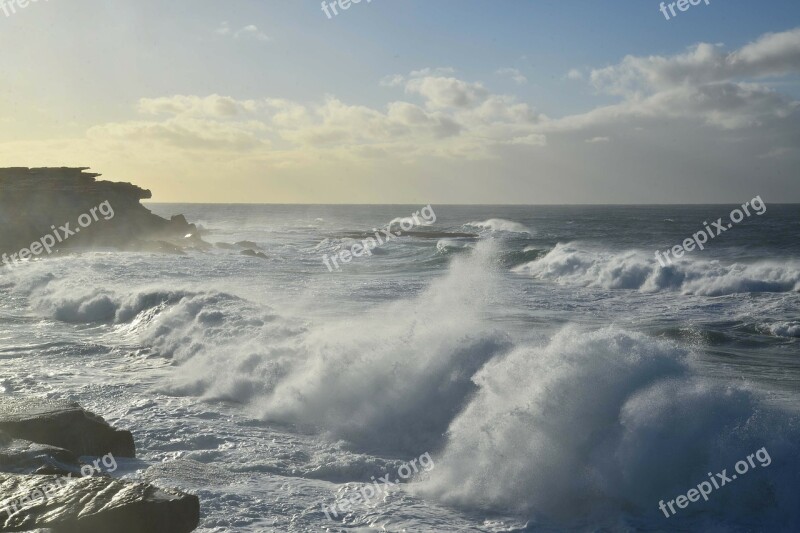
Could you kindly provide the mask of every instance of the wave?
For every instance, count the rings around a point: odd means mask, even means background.
[[[474,247],[474,243],[464,241],[456,239],[440,239],[437,243],[437,254],[446,254],[462,252],[470,250]]]
[[[485,317],[503,277],[497,270],[498,243],[489,239],[478,243],[470,253],[454,256],[445,274],[417,296],[325,323],[307,323],[221,291],[153,288],[128,291],[91,290],[44,274],[29,278],[24,285],[39,312],[71,321],[106,321],[159,354],[171,357],[177,368],[165,389],[168,393],[237,401],[262,420],[323,433],[358,449],[408,457],[431,451],[437,467],[408,489],[450,505],[525,515],[538,525],[619,524],[621,516],[663,525],[657,502],[674,498],[706,479],[706,472],[719,472],[765,446],[775,464],[755,470],[701,504],[695,504],[669,520],[677,527],[685,517],[696,522],[751,524],[774,530],[800,527],[796,496],[799,485],[798,418],[771,406],[744,385],[727,386],[703,378],[693,365],[693,353],[673,342],[613,328],[590,331],[570,327],[557,334],[545,345],[517,344],[493,328]],[[588,276],[591,253],[571,255],[573,275]],[[320,477],[356,475],[345,469],[337,473],[322,470]],[[534,264],[548,260],[555,249]],[[632,273],[616,279],[637,279]]]
[[[412,228],[420,226],[430,226],[434,224],[434,222],[420,218],[415,219],[411,217],[396,217],[388,224],[388,228],[393,231],[403,231],[402,227],[406,227]]]
[[[522,224],[517,222],[495,218],[484,221],[475,221],[465,224],[465,226],[493,232],[502,232],[515,233],[534,234],[531,230]]]
[[[31,305],[41,313],[63,322],[84,324],[89,323],[119,323],[128,322],[144,311],[157,307],[177,302],[193,294],[189,291],[156,289],[146,290],[131,294],[119,294],[112,291],[97,289],[77,293],[61,285],[54,283],[30,294]]]
[[[800,291],[800,264],[793,262],[778,263],[770,262],[725,265],[717,261],[687,259],[663,268],[652,254],[636,251],[613,252],[589,248],[578,243],[558,243],[545,257],[515,268],[514,272],[564,284],[611,289],[628,289],[646,292],[673,291],[689,294],[716,296],[749,292],[785,292]]]
[[[519,347],[506,357],[488,363],[474,379],[481,391],[449,427],[447,446],[436,457],[437,468],[418,487],[419,493],[459,507],[510,511],[534,517],[540,524],[582,526],[617,522],[622,510],[645,521],[658,522],[665,519],[658,508],[659,501],[672,499],[707,479],[706,472],[732,471],[734,463],[765,446],[776,464],[753,471],[724,493],[713,493],[709,502],[697,504],[671,519],[675,527],[684,518],[715,523],[741,523],[800,525],[800,512],[793,502],[800,484],[797,439],[800,435],[796,417],[766,407],[758,396],[743,386],[727,386],[703,380],[692,370],[690,354],[673,343],[611,328],[588,332],[571,327],[559,332],[545,347]]]
[[[307,324],[226,293],[206,291],[143,289],[126,294],[105,290],[91,290],[49,278],[31,290],[30,298],[40,312],[67,322],[105,321],[116,324],[116,332],[172,360],[178,367],[171,382],[162,388],[168,393],[240,402],[265,421],[321,432],[360,449],[417,455],[438,447],[450,422],[477,389],[471,378],[487,362],[510,347],[508,338],[488,327],[482,316],[499,277],[494,261],[497,251],[493,241],[479,244],[470,255],[453,259],[447,274],[415,298],[378,307],[365,316],[357,315],[322,324]]]
[[[521,251],[509,251],[504,253],[501,259],[504,266],[511,269],[538,259],[546,255],[550,250],[536,248],[528,246]]]
[[[781,337],[789,337],[800,338],[800,321],[791,321],[789,322],[778,322],[765,326],[765,328],[771,335]]]

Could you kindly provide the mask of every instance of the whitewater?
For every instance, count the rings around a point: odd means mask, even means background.
[[[26,263],[0,274],[0,393],[74,400],[135,435],[139,458],[119,461],[116,475],[197,493],[203,513],[199,531],[507,532],[520,531],[795,531],[800,529],[800,412],[800,207],[772,205],[762,217],[747,220],[690,257],[663,268],[652,253],[680,241],[725,206],[561,207],[434,206],[438,220],[382,245],[340,271],[330,272],[319,258],[348,249],[379,225],[409,216],[419,206],[317,206],[149,204],[154,213],[167,217],[180,213],[203,228],[203,238],[215,248],[172,255],[95,250]],[[672,498],[764,446],[773,461],[667,519],[659,509],[659,501]],[[355,495],[387,474],[400,482],[364,504],[352,504]],[[427,453],[435,466],[404,479],[394,475],[408,462]],[[350,510],[333,521],[323,510],[347,503]],[[265,257],[240,254],[242,241]]]

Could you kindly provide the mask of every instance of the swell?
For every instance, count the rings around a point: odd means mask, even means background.
[[[644,292],[670,291],[707,296],[717,296],[740,293],[800,292],[800,265],[795,261],[776,262],[766,261],[743,264],[738,263],[724,264],[718,261],[708,261],[697,259],[686,259],[673,265],[663,266],[651,255],[636,250],[619,252],[596,249],[577,243],[563,244],[559,243],[544,257],[514,268],[514,272],[567,285],[616,289],[638,290]]]

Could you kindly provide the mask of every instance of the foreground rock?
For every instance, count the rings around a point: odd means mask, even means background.
[[[47,253],[95,246],[135,250],[148,250],[154,247],[205,247],[196,226],[187,222],[181,214],[169,220],[159,217],[140,204],[141,200],[152,198],[150,192],[131,184],[95,180],[100,174],[85,172],[86,168],[20,168],[0,168],[0,226],[7,230],[0,233],[0,253],[14,254],[51,234],[64,224],[70,223],[69,231],[75,233],[65,238],[65,232],[57,230],[59,239]],[[91,222],[85,226],[79,223],[81,215],[89,216],[83,220]]]
[[[0,395],[0,531],[31,531],[67,533],[179,533],[193,531],[200,522],[200,507],[198,497],[177,491],[161,489],[149,484],[116,480],[107,476],[99,477],[95,474],[103,471],[99,461],[81,463],[80,456],[102,457],[102,465],[112,472],[117,468],[115,457],[135,457],[135,448],[131,432],[115,429],[104,420],[73,403],[32,398],[17,398]]]
[[[173,491],[159,489],[147,484],[122,482],[105,477],[91,477],[76,479],[53,476],[24,476],[0,474],[0,531],[26,531],[41,528],[67,533],[180,533],[193,531],[199,524],[200,505],[198,497]]]
[[[0,471],[9,473],[28,474],[57,474],[62,475],[79,474],[81,465],[77,456],[68,450],[14,438],[0,432]]]
[[[102,456],[110,453],[117,457],[135,457],[135,447],[133,437],[130,432],[113,428],[102,418],[84,410],[75,403],[22,398],[4,398],[0,403],[0,431],[9,437],[61,448],[70,452],[76,456]]]

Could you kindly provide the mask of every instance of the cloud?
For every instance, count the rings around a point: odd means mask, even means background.
[[[217,121],[180,117],[176,117],[161,122],[149,121],[134,121],[101,125],[90,128],[86,135],[91,139],[151,143],[160,144],[188,150],[221,150],[246,151],[261,147],[268,147],[270,143],[256,135],[265,129],[264,125],[258,122],[238,123],[224,123]]]
[[[241,38],[254,39],[260,41],[269,41],[270,39],[267,35],[260,31],[257,26],[253,25],[248,25],[235,32],[234,37],[238,39]]]
[[[619,64],[591,71],[590,82],[598,91],[623,98],[620,103],[594,109],[583,114],[567,117],[551,124],[556,128],[576,129],[646,120],[680,120],[695,122],[722,129],[738,129],[761,126],[786,119],[797,112],[800,103],[757,80],[765,77],[800,73],[800,28],[778,34],[768,34],[737,50],[726,52],[721,45],[702,43],[690,47],[686,52],[672,56],[627,56]]]
[[[530,134],[523,137],[517,137],[511,140],[509,144],[517,145],[540,146],[544,146],[547,144],[546,140],[546,136],[541,134]]]
[[[448,76],[456,73],[455,69],[451,67],[429,67],[414,71],[411,71],[409,76],[412,78],[418,78],[430,76]]]
[[[235,31],[231,28],[229,22],[225,21],[214,31],[214,33],[221,36],[230,36],[235,39],[250,39],[265,42],[271,40],[267,35],[260,31],[258,27],[254,25],[247,25]]]
[[[246,113],[255,111],[259,105],[255,100],[238,101],[230,97],[214,94],[205,97],[178,95],[168,97],[150,98],[142,98],[139,102],[138,109],[140,113],[154,115],[164,114],[201,116],[222,118],[235,116],[241,113]]]
[[[406,85],[406,93],[417,94],[424,98],[428,107],[433,108],[466,108],[473,107],[486,99],[489,93],[480,83],[471,83],[452,77],[427,76],[410,79]]]
[[[231,33],[231,29],[229,25],[229,22],[225,21],[221,23],[221,24],[218,28],[214,30],[214,33],[225,36],[225,35],[229,35]]]
[[[567,73],[566,78],[573,81],[581,81],[585,78],[583,74],[580,70],[573,68]]]
[[[391,87],[400,86],[405,83],[405,76],[397,74],[393,75],[389,75],[382,78],[379,83],[380,86]]]
[[[512,68],[502,68],[496,71],[497,75],[510,77],[514,82],[521,85],[526,84],[528,80],[518,69]]]
[[[288,99],[270,98],[242,100],[222,95],[178,95],[140,99],[137,112],[157,119],[103,124],[90,129],[90,138],[137,143],[160,142],[183,150],[210,149],[250,152],[254,150],[278,150],[291,161],[298,161],[293,152],[301,152],[312,158],[315,151],[331,157],[351,159],[387,157],[407,160],[425,156],[466,159],[489,159],[497,156],[496,149],[502,146],[545,146],[547,137],[536,129],[545,117],[512,96],[492,93],[481,84],[441,75],[453,69],[422,69],[409,74],[392,76],[384,84],[404,86],[406,93],[421,97],[421,102],[393,101],[380,108],[349,103],[330,94],[321,102],[300,102]]]
[[[599,143],[606,143],[611,141],[610,137],[604,136],[599,136],[588,139],[585,140],[586,143],[594,144]]]
[[[725,52],[722,46],[702,42],[691,47],[684,53],[670,57],[656,56],[641,57],[627,56],[620,64],[591,71],[591,81],[597,89],[613,94],[629,95],[644,91],[664,90],[683,85],[697,86],[711,83],[729,81],[745,78],[756,79],[771,76],[781,76],[800,71],[800,27],[783,33],[767,34],[738,50]]]

